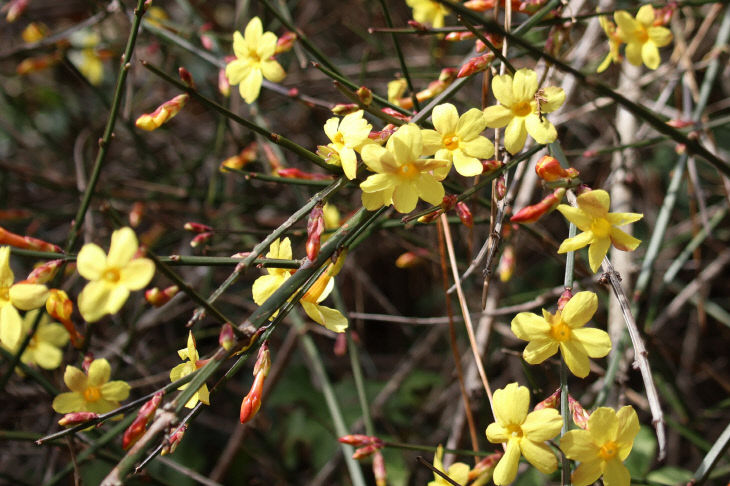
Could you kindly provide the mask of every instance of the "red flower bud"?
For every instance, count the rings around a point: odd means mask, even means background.
[[[366,445],[371,445],[373,442],[373,437],[361,434],[350,434],[338,438],[338,441],[341,443],[350,445],[354,447],[360,447]]]
[[[424,257],[428,256],[428,251],[424,249],[419,248],[414,251],[409,251],[402,254],[397,258],[395,262],[395,266],[402,269],[413,268],[420,265],[424,264],[426,260]]]
[[[579,174],[577,170],[573,168],[564,169],[560,164],[558,160],[545,154],[536,165],[535,170],[538,176],[545,181],[550,182],[562,179],[571,179],[577,177]]]
[[[549,408],[557,409],[559,404],[560,396],[560,388],[559,388],[548,397],[534,406],[534,410],[539,410]]]
[[[378,451],[379,448],[373,444],[370,444],[363,447],[357,448],[351,457],[356,460],[362,459],[368,457]]]
[[[124,450],[126,450],[139,440],[144,434],[150,419],[154,416],[154,414],[162,400],[163,392],[158,392],[140,408],[136,417],[132,424],[125,430],[122,440],[122,446]]]
[[[468,480],[472,481],[487,473],[492,472],[503,455],[503,452],[497,452],[492,454],[491,454],[479,461],[469,473],[468,476]]]
[[[571,289],[567,288],[562,292],[558,300],[558,310],[562,311],[565,306],[568,302],[573,296]]]
[[[451,42],[466,40],[474,38],[476,36],[472,32],[468,31],[463,31],[461,32],[455,31],[447,34],[444,39]]]
[[[195,83],[190,72],[184,67],[178,67],[178,73],[181,81],[191,88],[195,88]]]
[[[516,264],[515,254],[513,245],[506,245],[499,261],[497,271],[501,282],[506,282],[510,280],[515,268]]]
[[[483,174],[489,174],[494,171],[499,169],[504,165],[501,161],[494,159],[489,159],[487,160],[482,160]]]
[[[212,238],[214,232],[207,232],[201,233],[196,235],[190,242],[190,246],[194,248],[206,243]]]
[[[260,408],[265,377],[264,373],[258,373],[255,378],[249,393],[243,398],[240,410],[240,423],[245,423],[254,418]]]
[[[305,172],[295,168],[281,168],[276,171],[280,177],[299,179],[308,180],[331,180],[333,176],[322,174],[311,173]]]
[[[23,249],[52,252],[57,253],[63,253],[62,249],[56,245],[44,241],[39,239],[28,236],[22,236],[8,231],[1,227],[0,228],[0,245],[7,245]]]
[[[395,118],[405,121],[410,121],[411,117],[403,114],[389,107],[385,107],[381,109],[382,112]]]
[[[81,424],[97,418],[100,416],[96,413],[88,412],[75,412],[66,414],[58,421],[59,425],[66,427]]]
[[[257,359],[254,366],[253,372],[254,376],[261,374],[267,376],[270,370],[271,366],[271,362],[268,341],[264,341],[260,347],[258,351]]]
[[[456,212],[458,216],[461,221],[467,228],[472,229],[473,227],[473,216],[470,209],[463,201],[459,201],[456,205]]]
[[[161,451],[161,455],[165,455],[173,453],[181,441],[188,426],[187,424],[182,425],[168,438]]]
[[[463,78],[486,70],[491,62],[493,61],[495,56],[491,51],[487,53],[470,59],[461,67],[457,75],[457,78]]]
[[[181,94],[165,102],[159,106],[151,113],[142,115],[136,120],[135,124],[137,127],[147,131],[155,130],[178,114],[187,102],[189,98],[189,94]]]
[[[307,224],[307,238],[305,247],[307,256],[310,261],[314,261],[317,257],[320,248],[321,238],[325,228],[324,220],[323,205],[317,203],[310,213]]]
[[[374,476],[376,482],[376,486],[387,486],[387,473],[383,456],[380,451],[376,451],[373,456],[372,468]]]
[[[225,97],[230,97],[230,84],[225,73],[225,69],[220,69],[218,72],[218,89],[221,94]]]
[[[144,213],[145,207],[144,203],[140,201],[136,201],[133,205],[130,211],[129,216],[129,220],[130,226],[134,227],[138,227],[141,221],[142,217]]]
[[[505,197],[507,188],[506,190],[505,177],[502,173],[496,180],[496,199],[501,200]]]
[[[150,289],[145,292],[145,298],[149,304],[155,307],[160,307],[170,301],[179,291],[179,287],[177,285],[173,285],[161,290],[156,287]]]
[[[373,98],[372,92],[368,87],[362,86],[355,91],[361,103],[365,106],[369,106],[372,102]]]
[[[198,233],[213,232],[213,227],[209,226],[202,223],[192,222],[186,222],[184,225],[184,229],[189,232]]]
[[[551,194],[547,196],[537,204],[525,207],[511,217],[510,221],[516,223],[532,223],[536,221],[544,215],[554,210],[561,201],[566,191],[564,188],[558,188]]]
[[[578,401],[573,398],[572,396],[568,395],[569,406],[570,412],[571,410],[573,420],[576,425],[582,429],[586,429],[590,415],[587,412]]]
[[[219,335],[219,343],[226,351],[230,351],[230,350],[235,343],[235,337],[232,325],[229,323],[225,323],[221,328]]]
[[[287,52],[293,48],[294,43],[297,39],[297,35],[293,32],[287,31],[278,38],[276,47],[275,54],[279,54],[285,52]]]
[[[8,4],[3,7],[2,11],[7,11],[6,18],[7,22],[10,23],[14,22],[25,10],[29,4],[29,0],[11,0]]]
[[[458,197],[455,195],[445,195],[442,200],[440,205],[444,213],[453,209],[458,203]]]
[[[36,267],[28,276],[24,282],[38,284],[45,284],[54,277],[59,267],[63,264],[63,260],[57,259],[59,260],[52,260],[44,263]]]

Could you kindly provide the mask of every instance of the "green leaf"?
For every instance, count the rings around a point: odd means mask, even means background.
[[[642,478],[646,476],[649,471],[654,459],[656,455],[657,443],[653,429],[647,426],[642,426],[635,439],[631,453],[625,462],[625,465],[633,478]]]
[[[692,477],[692,472],[675,466],[667,466],[651,472],[646,476],[648,481],[664,485],[673,486],[679,484],[686,484]]]

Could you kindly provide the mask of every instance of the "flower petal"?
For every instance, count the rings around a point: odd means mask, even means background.
[[[508,108],[502,105],[495,105],[486,108],[483,113],[486,125],[491,128],[501,128],[508,124],[514,117],[513,112]]]
[[[521,450],[526,460],[532,464],[536,469],[545,474],[549,474],[553,472],[557,469],[557,458],[550,448],[550,447],[544,444],[535,442],[531,440],[523,438],[520,443]],[[550,411],[555,409],[546,409]]]
[[[343,170],[347,178],[351,180],[355,178],[357,174],[357,160],[356,155],[354,149],[345,147],[339,151],[339,153]]]
[[[638,11],[636,15],[636,21],[643,25],[648,27],[652,25],[655,19],[655,14],[653,6],[649,4],[645,4]]]
[[[80,369],[73,366],[67,365],[63,378],[66,385],[71,391],[79,393],[86,391],[88,380],[87,375]]]
[[[92,281],[87,284],[79,295],[77,301],[79,310],[83,318],[88,322],[95,322],[102,318],[107,312],[107,302],[113,288],[104,281]]]
[[[516,154],[524,147],[527,135],[527,131],[525,125],[525,119],[518,117],[514,117],[508,124],[504,134],[504,145],[506,150],[511,154]]]
[[[103,399],[114,401],[122,401],[128,398],[131,388],[129,384],[123,381],[115,380],[103,384],[100,388],[100,392]]]
[[[253,68],[248,71],[248,72],[239,85],[239,93],[246,103],[251,104],[258,98],[263,80],[261,69]]]
[[[233,32],[233,49],[234,53],[237,58],[248,57],[248,52],[247,48],[243,35],[238,31]]]
[[[304,301],[300,301],[300,302],[306,313],[311,319],[332,331],[338,333],[344,332],[348,326],[347,318],[342,315],[338,310]]]
[[[247,76],[249,72],[252,68],[249,62],[239,59],[237,59],[230,62],[226,65],[225,72],[226,77],[231,85],[237,85]]]
[[[285,77],[286,73],[282,67],[277,61],[272,60],[269,60],[261,62],[261,72],[265,78],[272,82],[277,83],[281,82]]]
[[[642,241],[613,226],[610,231],[610,239],[612,244],[618,249],[622,251],[634,251],[640,244]]]
[[[470,109],[459,118],[456,133],[461,140],[471,140],[480,135],[486,128],[486,121],[483,112],[475,108]]]
[[[579,208],[584,211],[587,215],[596,219],[601,218],[605,218],[608,213],[610,205],[610,196],[605,190],[599,189],[586,192],[577,197],[577,203]]]
[[[540,109],[542,113],[550,113],[558,109],[563,105],[566,96],[564,90],[561,88],[553,86],[547,86],[542,91],[542,95],[545,100],[540,105]]]
[[[460,142],[460,148],[466,155],[482,159],[486,159],[494,155],[494,146],[490,140],[482,136],[480,136],[465,142]]]
[[[591,231],[586,231],[581,233],[574,237],[565,239],[561,244],[558,250],[558,254],[565,253],[571,251],[576,251],[581,248],[593,242],[595,238]]]
[[[486,435],[489,441],[493,443],[499,443],[508,441],[511,435],[509,431],[497,423],[493,422],[487,427],[486,431]]]
[[[657,46],[652,42],[645,42],[641,48],[641,57],[645,65],[650,69],[655,70],[660,65],[661,59]]]
[[[332,143],[334,142],[339,129],[340,120],[336,117],[332,117],[327,120],[323,128],[325,133]]]
[[[504,454],[498,463],[494,471],[493,478],[494,485],[502,485],[511,483],[516,477],[519,463],[520,453],[520,439],[512,439],[509,440]]]
[[[29,310],[38,308],[44,306],[48,296],[49,292],[45,285],[37,284],[18,283],[9,288],[9,296],[10,300],[14,306],[21,310]]]
[[[583,291],[575,294],[567,303],[561,313],[561,318],[570,328],[574,329],[583,326],[588,322],[598,309],[598,299],[595,293],[588,291]]]
[[[365,192],[369,193],[373,192],[382,191],[391,188],[394,184],[394,179],[392,175],[386,174],[373,174],[360,184],[360,188]]]
[[[245,29],[244,33],[244,37],[247,45],[249,49],[254,48],[258,45],[261,36],[263,32],[263,29],[261,21],[259,17],[255,15],[248,23]]]
[[[361,154],[363,161],[369,169],[375,172],[382,173],[386,171],[381,159],[385,157],[392,157],[384,147],[376,144],[370,144],[363,147]]]
[[[286,277],[279,275],[263,275],[256,279],[252,287],[253,299],[257,305],[261,305],[286,281]]]
[[[112,315],[118,313],[128,298],[130,293],[128,289],[120,285],[116,285],[118,286],[113,287],[110,292],[106,301],[106,312]]]
[[[635,222],[642,219],[644,215],[641,213],[609,213],[605,215],[605,219],[613,226],[621,226]]]
[[[631,42],[626,45],[625,53],[627,59],[632,65],[639,66],[642,64],[642,52],[643,44],[638,42]]]
[[[520,339],[529,341],[536,338],[546,336],[550,330],[550,324],[542,317],[530,312],[521,312],[515,316],[511,322],[511,328],[513,333]]]
[[[563,435],[560,440],[560,448],[567,458],[578,461],[583,462],[591,461],[597,457],[600,447],[593,442],[591,434],[585,430],[570,430]]]
[[[606,255],[611,243],[611,238],[594,238],[594,239],[589,248],[589,265],[593,272],[597,272],[601,265],[602,261]]]
[[[586,352],[579,342],[567,340],[560,343],[560,347],[563,359],[571,372],[577,377],[584,378],[590,373],[590,362]]]
[[[423,155],[427,156],[432,155],[436,153],[443,147],[442,136],[438,132],[434,130],[427,129],[422,131]]]
[[[276,46],[277,42],[277,36],[271,32],[264,32],[259,39],[256,48],[256,52],[258,56],[262,61],[263,65],[267,59],[271,58],[275,53]],[[277,62],[275,61],[269,61],[272,62]]]
[[[627,468],[618,459],[614,458],[611,460],[607,461],[605,467],[603,475],[603,480],[604,486],[620,486],[629,485],[631,482],[631,477]]]
[[[612,345],[608,333],[602,330],[594,328],[581,328],[572,330],[572,338],[580,343],[590,358],[600,358],[604,357],[610,352]]]
[[[56,323],[49,323],[43,326],[43,321],[38,329],[36,335],[39,341],[48,343],[53,346],[57,347],[61,347],[66,345],[69,339],[68,331],[61,325]]]
[[[618,435],[619,420],[614,410],[607,407],[598,407],[590,416],[588,422],[587,429],[591,435],[594,443],[598,445],[602,445],[611,441],[615,441]]]
[[[145,258],[137,258],[128,263],[126,266],[120,269],[120,277],[119,284],[130,290],[139,290],[146,286],[151,280],[155,271],[155,266],[152,260]]]
[[[40,341],[37,345],[33,355],[33,361],[40,367],[47,370],[52,370],[59,367],[63,358],[63,354],[61,350],[47,342]]]
[[[21,339],[22,331],[22,320],[17,310],[10,304],[5,304],[0,310],[0,343],[10,349],[15,349]]]
[[[102,359],[95,359],[88,368],[88,386],[100,386],[108,382],[111,374],[111,368],[109,363],[106,359],[100,358]]]
[[[617,417],[619,422],[616,442],[619,447],[619,457],[622,461],[627,458],[632,448],[633,442],[640,428],[638,417],[632,406],[623,406],[617,413]]]
[[[518,425],[523,423],[527,415],[530,397],[528,387],[520,386],[516,383],[510,383],[504,388],[496,390],[493,397],[495,418],[498,423],[503,426],[512,425]]]
[[[445,194],[445,192],[442,184],[434,178],[431,174],[425,173],[421,173],[416,182],[420,198],[428,202],[433,205],[436,205],[441,203]]]
[[[405,182],[395,186],[393,194],[393,205],[398,212],[405,213],[409,213],[415,209],[418,199],[418,190],[415,184],[410,182]]]
[[[52,403],[52,408],[58,413],[63,414],[81,411],[85,411],[86,403],[82,394],[75,392],[67,392],[59,394],[55,397]]]
[[[558,411],[553,408],[544,408],[529,413],[521,427],[523,432],[523,437],[538,443],[552,439],[559,434],[563,424],[563,420]],[[523,448],[523,455],[527,456]]]
[[[136,235],[132,229],[128,227],[124,227],[117,230],[112,233],[110,248],[106,261],[107,266],[121,268],[128,264],[131,261],[138,249],[138,243]]]
[[[9,264],[10,248],[9,246],[0,247],[0,286],[5,288],[9,287],[13,284],[14,280],[14,275],[11,269]]]
[[[455,134],[460,121],[456,107],[452,104],[448,103],[444,103],[436,106],[433,110],[432,119],[436,131],[443,136],[448,135]]]
[[[579,208],[577,208],[564,204],[560,204],[557,208],[560,213],[570,222],[576,225],[576,227],[582,231],[589,231],[593,220],[588,214]]]
[[[543,116],[541,120],[537,114],[531,113],[525,119],[525,127],[527,131],[535,140],[538,144],[548,144],[554,142],[557,138],[557,131],[553,124],[547,120],[547,118]]]
[[[93,243],[87,243],[82,247],[77,256],[77,269],[80,275],[88,280],[97,280],[101,278],[106,266],[106,259],[107,257],[103,250],[97,245]]]
[[[515,102],[523,102],[532,100],[538,88],[538,81],[536,71],[529,69],[523,68],[516,71],[514,75],[512,86],[513,95]]]
[[[525,348],[523,352],[523,357],[528,364],[539,364],[555,354],[558,350],[559,346],[558,342],[552,339],[544,338],[537,338],[530,341]]]
[[[492,80],[492,90],[495,97],[503,107],[509,107],[516,102],[513,96],[513,92],[512,88],[513,84],[513,78],[508,74],[495,76]]]
[[[598,458],[586,462],[582,462],[574,471],[571,476],[571,481],[573,486],[588,486],[596,482],[603,472],[602,467],[603,469],[604,462],[602,459]]]
[[[668,29],[659,25],[654,27],[649,27],[647,31],[650,41],[658,47],[662,47],[667,45],[672,42],[673,37],[672,32]]]

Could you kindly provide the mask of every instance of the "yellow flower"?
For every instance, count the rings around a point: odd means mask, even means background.
[[[0,247],[0,343],[13,350],[20,340],[22,333],[22,320],[18,310],[29,310],[38,308],[44,305],[48,295],[48,288],[44,285],[19,282],[14,284],[14,275],[9,265],[10,246]]]
[[[496,422],[489,425],[485,433],[491,443],[507,443],[506,451],[494,470],[493,480],[496,485],[508,484],[515,479],[521,454],[537,469],[544,474],[553,473],[557,468],[557,459],[552,451],[544,442],[553,438],[559,434],[563,422],[558,411],[552,408],[546,408],[528,413],[530,396],[528,388],[512,383],[494,393],[493,403]]]
[[[629,472],[622,462],[629,456],[634,440],[640,428],[637,415],[632,406],[625,406],[616,413],[613,409],[604,407],[599,408],[590,415],[586,430],[570,430],[560,439],[560,448],[569,459],[575,460],[581,463],[572,474],[571,481],[574,486],[586,486],[595,482],[602,474],[604,486],[630,486],[631,480]]]
[[[324,132],[332,142],[326,146],[335,152],[339,157],[339,161],[347,178],[352,179],[356,178],[357,164],[356,151],[359,151],[363,144],[367,143],[369,140],[368,136],[372,127],[366,120],[362,118],[364,111],[360,110],[347,115],[341,120],[335,117],[328,119],[324,126]],[[327,162],[337,160],[336,156],[334,160],[329,158]]]
[[[231,85],[240,84],[239,89],[242,98],[249,104],[254,102],[258,97],[264,77],[273,82],[280,82],[286,74],[280,64],[272,58],[276,52],[277,36],[271,32],[263,32],[261,20],[255,16],[248,24],[243,36],[237,30],[233,35],[233,48],[236,59],[227,64],[225,71],[226,77]]]
[[[64,414],[75,412],[90,412],[101,414],[109,412],[119,407],[119,402],[128,398],[131,387],[124,381],[110,381],[111,367],[106,359],[96,359],[90,365],[86,374],[79,368],[67,365],[64,375],[64,381],[71,392],[62,393],[55,397],[52,404],[53,409],[58,413]]]
[[[89,243],[82,247],[77,258],[77,268],[82,277],[90,281],[81,292],[78,298],[78,305],[80,313],[87,322],[96,322],[106,314],[114,314],[118,312],[126,301],[131,290],[139,290],[146,286],[153,277],[155,268],[152,260],[145,258],[134,258],[138,248],[138,242],[134,231],[127,226],[113,232],[108,257],[98,245]]]
[[[433,466],[438,470],[445,473],[448,477],[457,483],[462,485],[466,485],[469,479],[470,468],[467,464],[459,462],[453,464],[445,471],[442,461],[443,455],[443,446],[439,445],[433,460]],[[451,484],[438,474],[434,473],[434,480],[429,482],[427,486],[447,486]]]
[[[626,49],[626,57],[631,64],[639,66],[643,63],[649,68],[653,70],[659,66],[661,60],[658,48],[668,45],[672,40],[673,36],[670,30],[661,26],[654,26],[655,14],[653,6],[648,4],[641,7],[634,19],[627,11],[619,11],[614,14],[614,19],[618,25],[622,36],[627,44]]]
[[[424,149],[425,154],[435,154],[435,159],[444,159],[453,162],[455,168],[458,173],[467,177],[474,176],[482,173],[483,167],[479,159],[485,159],[491,157],[494,153],[494,145],[485,137],[480,135],[486,127],[486,121],[480,109],[472,108],[460,117],[455,106],[447,103],[436,106],[433,111],[432,118],[436,130],[422,130]],[[450,168],[450,163],[445,172]]]
[[[518,313],[512,321],[511,329],[518,338],[529,342],[523,353],[524,360],[531,364],[539,364],[556,353],[559,349],[567,366],[574,375],[583,378],[589,374],[589,357],[598,358],[606,356],[611,348],[610,338],[606,332],[600,329],[583,327],[591,318],[598,308],[598,301],[596,293],[585,291],[572,296],[561,312],[559,309],[554,315],[543,309],[543,317],[527,312]]]
[[[203,366],[204,362],[200,361],[198,352],[196,348],[196,343],[190,330],[187,342],[187,347],[178,350],[178,354],[184,362],[174,367],[170,373],[170,380],[174,382],[188,375]],[[199,401],[209,406],[209,391],[206,384],[203,384],[193,396],[188,401],[184,406],[188,408],[194,408]],[[187,388],[187,383],[178,388],[178,390],[183,390]]]
[[[362,199],[364,206],[369,210],[374,210],[384,205],[393,204],[396,210],[402,213],[410,212],[415,208],[419,197],[434,205],[442,202],[445,192],[440,182],[446,174],[435,175],[430,172],[448,165],[447,160],[423,159],[418,158],[423,154],[423,142],[420,128],[413,124],[407,124],[402,126],[389,138],[385,148],[375,144],[367,145],[363,148],[362,155],[363,161],[375,174],[368,177],[360,186],[363,192]]]
[[[504,134],[504,143],[506,150],[513,155],[523,149],[528,132],[539,144],[546,144],[554,142],[558,136],[554,125],[545,119],[544,114],[553,112],[561,106],[565,99],[565,94],[562,88],[551,86],[538,90],[537,74],[533,70],[524,68],[518,70],[513,77],[507,74],[494,77],[492,81],[492,90],[500,105],[487,107],[484,111],[487,127],[494,128],[507,127]]]
[[[589,244],[589,264],[593,272],[597,271],[611,244],[621,251],[632,251],[637,248],[641,241],[615,227],[632,223],[641,219],[644,214],[634,213],[609,213],[610,201],[610,195],[605,190],[594,190],[577,196],[577,208],[562,204],[557,207],[561,214],[583,232],[574,237],[564,240],[558,250],[558,254],[577,250]]]
[[[435,28],[439,28],[444,26],[444,16],[451,14],[448,8],[439,2],[430,0],[406,0],[407,5],[413,9],[413,19],[420,23],[426,23]]]
[[[68,55],[69,59],[91,84],[98,86],[102,81],[104,76],[103,65],[100,55],[97,51],[97,47],[100,43],[101,39],[98,33],[89,31],[78,31],[70,36],[71,44],[78,49],[69,51]]]
[[[620,63],[622,59],[619,50],[623,40],[620,29],[617,29],[616,25],[607,19],[605,15],[599,15],[599,22],[607,36],[609,41],[609,53],[597,68],[597,72],[600,73],[606,70],[611,63]]]
[[[65,346],[69,340],[69,336],[68,332],[61,324],[51,321],[50,317],[45,313],[41,318],[35,333],[21,357],[21,362],[28,365],[36,365],[44,369],[51,370],[58,368],[62,361],[63,353],[61,348]],[[25,315],[22,321],[22,326],[21,335],[27,334],[31,329],[38,315],[39,310],[32,310]],[[18,340],[15,346],[7,349],[11,351],[17,351],[22,340]]]
[[[339,311],[319,304],[330,294],[334,287],[334,276],[339,270],[340,264],[339,260],[337,264],[330,264],[329,268],[320,276],[299,301],[307,315],[313,320],[334,332],[340,333],[345,331],[348,326],[348,320]],[[292,275],[288,269],[272,268],[267,268],[268,274],[260,277],[255,281],[252,288],[253,298],[256,304],[261,305]],[[288,237],[281,241],[275,239],[265,257],[279,259],[292,259],[291,243]]]

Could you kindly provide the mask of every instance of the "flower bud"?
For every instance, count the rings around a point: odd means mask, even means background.
[[[153,131],[177,115],[177,114],[187,102],[190,96],[186,94],[181,94],[167,101],[158,107],[156,110],[149,114],[143,114],[136,120],[135,125],[139,128],[148,131]]]
[[[562,200],[566,192],[564,188],[558,188],[551,194],[547,196],[537,204],[528,206],[522,209],[512,216],[510,221],[514,223],[533,223],[549,212],[553,211]]]
[[[354,447],[360,447],[366,445],[371,445],[373,442],[373,437],[361,434],[350,434],[338,438],[338,441],[341,443],[350,445]]]
[[[198,234],[191,240],[190,245],[191,247],[195,248],[199,246],[208,242],[212,237],[214,233],[212,232],[207,232]]]
[[[163,392],[158,392],[139,409],[137,416],[130,426],[124,432],[122,440],[122,446],[124,450],[127,450],[143,436],[147,428],[149,421],[154,415],[154,414],[162,400]]]
[[[24,42],[29,43],[33,43],[38,41],[46,37],[48,30],[46,26],[42,23],[32,22],[27,25],[27,27],[22,31],[21,36]]]
[[[426,32],[430,29],[422,23],[421,23],[414,20],[409,20],[408,19],[407,24],[415,30]]]
[[[311,173],[305,172],[295,168],[281,168],[276,170],[277,175],[281,177],[288,178],[308,180],[330,180],[334,177],[332,176],[324,174]]]
[[[456,206],[458,206],[458,197],[455,195],[445,195],[442,200],[440,204],[441,208],[442,208],[443,212],[448,212]]]
[[[51,53],[23,59],[16,68],[16,73],[19,75],[26,75],[46,69],[58,63],[62,59],[58,53]]]
[[[179,67],[178,69],[178,73],[181,80],[186,85],[191,88],[195,88],[195,83],[190,72],[184,67]]]
[[[154,307],[160,307],[164,305],[170,301],[179,291],[179,287],[177,285],[173,285],[161,290],[157,287],[149,289],[145,292],[145,298],[148,303]]]
[[[257,359],[254,366],[253,372],[254,376],[261,374],[267,376],[270,370],[271,366],[271,362],[268,341],[264,341],[260,347],[258,351]]]
[[[385,107],[381,109],[382,112],[393,117],[407,122],[410,121],[411,117],[407,115],[405,115],[389,107]]]
[[[368,87],[362,86],[356,90],[356,94],[361,103],[365,106],[369,106],[372,103],[373,99],[372,91]]]
[[[361,447],[355,450],[352,456],[353,459],[357,460],[365,458],[377,452],[379,448],[375,444],[371,444]]]
[[[472,229],[473,227],[473,216],[470,209],[463,201],[456,202],[456,212],[460,220],[467,228]]]
[[[220,69],[218,72],[218,89],[221,94],[225,97],[230,97],[230,84],[225,73],[225,69]]]
[[[496,180],[496,187],[495,185],[496,192],[495,196],[498,201],[503,199],[506,194],[506,190],[505,177],[502,173]]]
[[[58,424],[64,427],[72,426],[84,423],[99,417],[98,413],[88,412],[75,412],[66,414],[58,421]]]
[[[29,4],[29,0],[10,0],[10,2],[2,9],[7,11],[6,18],[7,22],[10,23],[14,22],[25,10]]]
[[[534,406],[533,410],[539,410],[549,408],[557,409],[560,399],[560,394],[561,390],[559,388],[548,397]]]
[[[83,371],[88,375],[89,368],[91,364],[94,360],[94,354],[89,352],[85,355],[81,365]]]
[[[334,106],[331,110],[332,113],[337,116],[344,116],[358,111],[361,109],[359,105],[355,103],[349,103],[347,104],[338,104]]]
[[[335,342],[333,346],[333,351],[334,355],[338,357],[344,357],[347,353],[347,338],[345,333],[337,333],[335,338]]]
[[[495,55],[491,52],[486,53],[486,54],[474,57],[468,60],[460,69],[457,75],[457,78],[463,78],[486,70],[494,59]]]
[[[510,280],[514,272],[516,264],[515,254],[513,245],[510,244],[505,246],[504,250],[500,258],[497,269],[498,274],[501,282],[506,282]]]
[[[390,136],[397,130],[396,126],[392,124],[388,124],[380,131],[371,131],[369,135],[368,134],[369,139],[374,141],[377,143],[382,144],[386,143]]]
[[[503,457],[503,452],[498,452],[491,454],[481,460],[469,471],[468,478],[469,481],[473,481],[479,479],[481,479],[486,482],[478,484],[485,484],[489,479],[494,471],[494,469],[499,461]],[[489,474],[486,478],[482,479],[483,476]]]
[[[376,484],[376,486],[387,486],[387,473],[383,456],[380,451],[376,451],[373,456],[372,468]]]
[[[572,168],[564,169],[560,164],[558,160],[545,154],[537,163],[535,167],[535,171],[540,178],[548,182],[555,181],[561,179],[571,179],[576,177],[580,174],[576,169]]]
[[[570,412],[571,410],[573,420],[576,425],[582,429],[586,429],[590,415],[587,412],[578,401],[573,398],[572,396],[568,395],[569,406]]]
[[[404,253],[397,257],[395,264],[396,267],[402,269],[413,268],[421,265],[425,263],[424,257],[429,253],[423,249],[419,249],[415,251],[409,251]]]
[[[184,230],[195,233],[200,233],[213,232],[213,227],[209,226],[202,223],[192,222],[186,222],[184,225]]]
[[[219,169],[220,171],[224,172],[228,169],[234,169],[239,170],[248,164],[256,160],[257,158],[257,150],[258,146],[255,140],[243,148],[239,154],[228,158],[221,163]]]
[[[293,32],[287,31],[278,38],[275,51],[275,55],[282,53],[287,52],[293,48],[294,43],[297,39],[297,35]]]
[[[129,216],[129,220],[130,226],[134,228],[138,227],[141,222],[144,213],[145,207],[144,203],[140,201],[136,201],[133,205],[130,211]]]
[[[10,232],[0,226],[0,245],[7,245],[23,249],[52,252],[57,253],[63,253],[62,249],[56,245],[44,241],[39,239],[28,236],[23,236]]]
[[[487,160],[482,160],[483,171],[482,174],[489,174],[503,167],[503,163],[501,161],[494,159],[489,159]]]
[[[219,335],[219,345],[225,349],[226,351],[230,351],[236,341],[233,328],[230,323],[225,323],[221,328]]]
[[[48,297],[45,304],[48,314],[55,319],[62,321],[69,320],[73,311],[73,304],[64,290],[56,289],[50,289]]]
[[[317,204],[310,213],[307,224],[307,238],[305,247],[307,256],[310,261],[314,261],[317,257],[320,249],[321,237],[325,229],[323,208],[323,204]]]
[[[54,277],[59,267],[63,264],[63,260],[60,259],[56,260],[52,260],[44,263],[36,267],[28,276],[24,282],[36,284],[45,284]]]
[[[161,451],[161,455],[165,455],[170,454],[174,452],[181,441],[188,426],[187,424],[182,425],[168,438]]]
[[[240,423],[245,423],[254,418],[260,408],[265,377],[263,373],[259,373],[255,377],[254,381],[250,390],[246,396],[242,400],[240,411]]]
[[[468,31],[452,31],[445,36],[444,40],[451,42],[466,40],[474,38],[476,36],[472,32]]]
[[[573,294],[570,288],[566,288],[559,297],[557,305],[558,306],[558,310],[562,311],[565,306],[570,300],[573,296]]]

